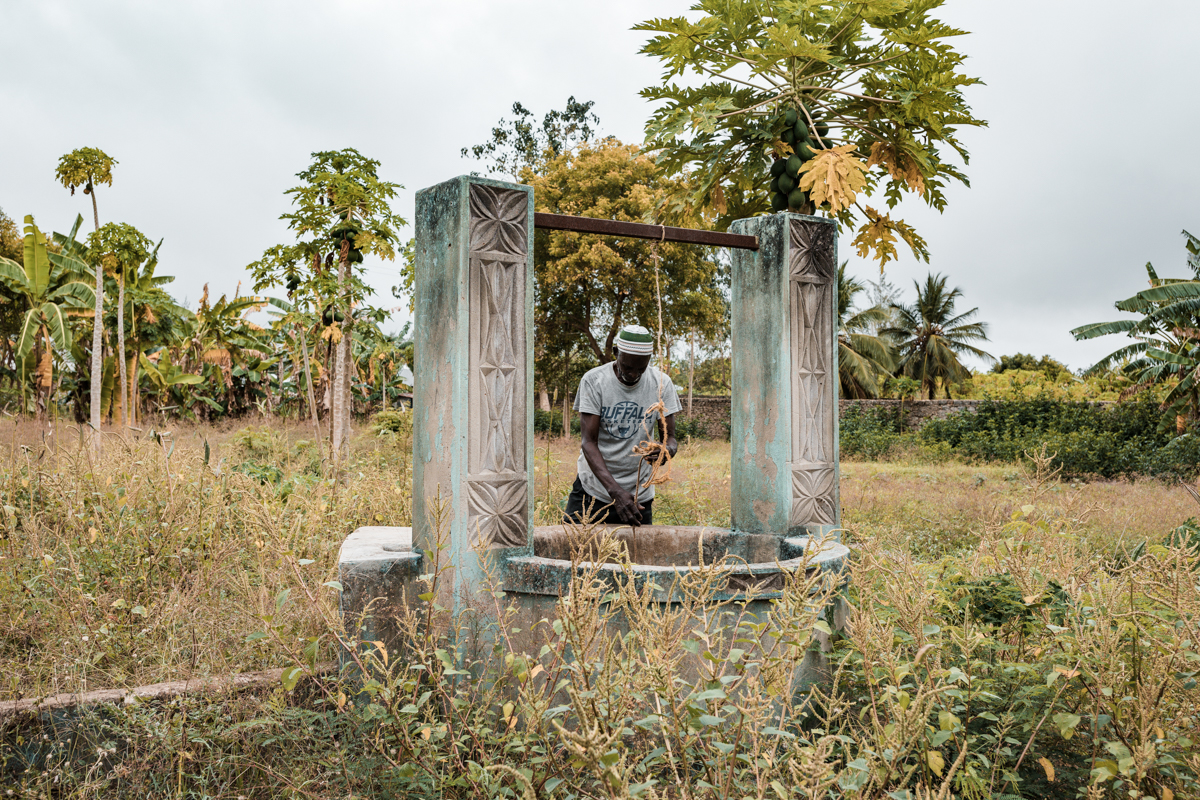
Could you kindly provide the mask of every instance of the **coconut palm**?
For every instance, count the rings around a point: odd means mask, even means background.
[[[890,311],[877,305],[861,311],[853,311],[854,297],[865,290],[865,285],[854,278],[846,275],[846,262],[838,268],[838,361],[841,397],[858,399],[879,397],[882,382],[888,378],[896,365],[895,351],[890,341],[871,332],[890,320]]]
[[[32,370],[36,370],[37,384],[36,402],[39,417],[44,417],[53,382],[53,356],[55,347],[63,354],[70,353],[70,340],[66,319],[69,314],[87,309],[94,299],[94,292],[84,281],[91,277],[85,265],[59,259],[51,260],[45,236],[38,228],[30,214],[25,217],[24,265],[0,257],[0,279],[9,291],[23,300],[27,309],[18,339],[15,354],[23,385]],[[69,237],[72,242],[82,221],[79,217]]]
[[[990,362],[994,357],[969,343],[975,341],[987,341],[986,323],[971,321],[978,314],[978,307],[960,314],[955,313],[956,302],[963,296],[959,287],[947,291],[946,276],[928,274],[924,287],[914,281],[918,299],[914,305],[892,304],[894,319],[892,325],[880,331],[880,335],[892,338],[897,343],[899,373],[919,381],[932,400],[939,380],[950,399],[950,385],[968,379],[972,373],[959,360],[960,356],[972,355]]]
[[[1089,324],[1070,331],[1078,341],[1123,332],[1134,341],[1103,358],[1085,372],[1084,376],[1103,374],[1117,367],[1139,388],[1174,381],[1164,400],[1164,407],[1174,411],[1178,430],[1182,431],[1189,421],[1200,415],[1200,239],[1184,230],[1188,255],[1187,263],[1194,277],[1189,279],[1160,278],[1151,263],[1145,264],[1151,287],[1115,304],[1118,310],[1139,314],[1141,318]]]

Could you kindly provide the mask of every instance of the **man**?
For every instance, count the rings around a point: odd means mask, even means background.
[[[665,444],[672,457],[677,451],[674,415],[682,408],[672,381],[660,371],[650,366],[654,338],[645,327],[630,325],[623,328],[616,337],[616,360],[587,372],[582,378],[573,408],[581,414],[582,443],[575,481],[565,509],[565,522],[579,522],[585,519],[612,524],[621,523],[635,527],[652,524],[653,486],[646,485],[651,473],[650,459],[636,456],[632,451],[641,441],[654,439],[653,432],[665,430]],[[661,401],[666,414],[650,410]]]

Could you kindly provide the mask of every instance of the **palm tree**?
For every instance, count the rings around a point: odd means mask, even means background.
[[[55,177],[74,194],[76,188],[82,186],[84,194],[90,195],[93,207],[95,231],[99,231],[100,226],[96,198],[96,185],[103,183],[112,186],[112,169],[118,162],[97,148],[79,148],[60,158]],[[93,448],[98,452],[100,448],[100,437],[93,433],[99,431],[101,420],[101,402],[103,315],[103,270],[95,269],[94,311],[90,384],[90,421],[93,432],[91,436]]]
[[[923,288],[916,282],[917,299],[915,305],[891,304],[895,317],[892,325],[881,330],[880,334],[896,340],[899,356],[898,368],[901,374],[919,380],[929,399],[933,399],[938,382],[942,383],[948,400],[950,396],[950,385],[968,379],[971,373],[960,361],[958,357],[969,354],[993,362],[995,357],[968,343],[974,341],[987,341],[986,323],[970,321],[979,313],[977,308],[955,315],[955,303],[963,294],[958,286],[947,292],[945,276],[929,274]]]
[[[846,275],[846,262],[838,268],[838,359],[841,397],[858,399],[879,397],[882,381],[888,377],[896,365],[895,350],[889,340],[870,333],[890,320],[889,310],[879,306],[853,312],[854,297],[865,290],[865,285],[854,278]]]
[[[22,379],[22,387],[32,368],[37,372],[37,416],[44,417],[53,381],[53,355],[55,346],[62,354],[71,352],[66,318],[70,313],[86,310],[94,298],[93,290],[83,281],[91,277],[85,265],[69,260],[57,259],[51,260],[45,235],[38,229],[31,214],[25,217],[24,266],[0,256],[0,279],[12,293],[24,300],[27,308],[16,347],[16,358]],[[68,239],[72,242],[82,220],[80,216]]]
[[[1115,304],[1118,310],[1140,314],[1142,319],[1129,319],[1085,325],[1070,331],[1078,341],[1110,334],[1123,333],[1134,341],[1103,358],[1085,372],[1084,377],[1110,372],[1116,365],[1139,388],[1176,380],[1162,404],[1175,413],[1177,430],[1182,433],[1189,420],[1200,416],[1200,239],[1183,230],[1189,255],[1187,262],[1195,277],[1190,279],[1160,278],[1151,264],[1145,264],[1151,287]]]

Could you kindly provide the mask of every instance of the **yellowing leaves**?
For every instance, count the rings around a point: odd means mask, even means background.
[[[867,220],[859,229],[854,242],[859,256],[864,258],[872,256],[879,261],[881,270],[886,263],[897,258],[897,237],[905,242],[917,257],[928,259],[927,243],[903,220],[894,220],[888,215],[867,206],[864,212]]]
[[[876,164],[883,165],[893,179],[904,181],[910,190],[923,196],[925,192],[925,181],[918,161],[911,155],[898,149],[892,144],[876,141],[871,145],[871,151],[867,164],[868,169]]]
[[[849,154],[855,149],[853,145],[844,145],[830,149],[818,151],[814,157],[801,166],[799,174],[799,187],[808,193],[812,202],[817,206],[828,204],[834,214],[853,205],[857,195],[863,188],[866,182],[866,164]]]
[[[1048,781],[1051,782],[1055,782],[1055,769],[1052,763],[1046,757],[1040,757],[1037,761],[1042,766]]]

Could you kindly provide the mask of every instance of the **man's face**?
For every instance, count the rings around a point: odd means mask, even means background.
[[[618,351],[617,357],[615,361],[615,372],[618,379],[623,385],[630,386],[636,385],[650,364],[651,355],[633,355]]]

